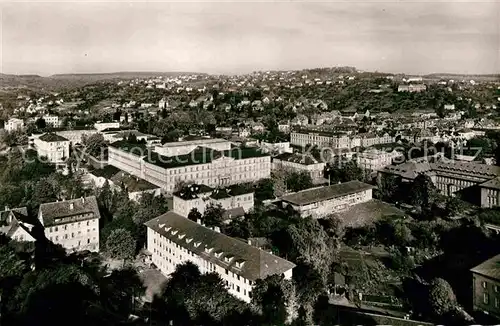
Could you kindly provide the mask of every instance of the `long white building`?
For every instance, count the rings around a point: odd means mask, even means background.
[[[151,255],[152,261],[159,269],[166,276],[174,272],[177,265],[190,261],[196,265],[202,273],[216,272],[222,278],[225,283],[229,293],[246,302],[251,302],[251,294],[257,280],[266,278],[268,276],[277,274],[282,275],[287,279],[292,278],[292,271],[295,265],[288,261],[237,239],[230,237],[201,225],[173,212],[169,212],[145,223],[147,227],[147,249]]]
[[[373,149],[368,150],[357,154],[356,160],[359,167],[366,170],[372,171],[376,171],[385,167],[392,164],[395,159],[399,158],[403,159],[402,154],[395,151],[389,152],[381,150]]]
[[[187,154],[169,157],[163,156],[153,151],[148,151],[144,145],[128,144],[120,141],[110,145],[108,151],[108,160],[109,164],[158,186],[171,193],[179,182],[190,183],[194,182],[214,187],[255,181],[270,177],[271,169],[271,160],[269,155],[253,148],[236,148],[225,151],[220,151],[199,147]]]
[[[356,180],[319,188],[315,188],[306,190],[283,196],[281,200],[284,206],[290,206],[299,213],[302,217],[311,216],[314,218],[321,218],[336,212],[343,211],[354,205],[372,200],[372,186]]]
[[[155,146],[154,151],[161,155],[169,157],[170,156],[185,155],[193,151],[198,147],[202,147],[220,151],[225,151],[231,149],[231,143],[225,139],[213,138],[209,138],[205,139],[200,139],[187,141],[171,142],[160,145]]]

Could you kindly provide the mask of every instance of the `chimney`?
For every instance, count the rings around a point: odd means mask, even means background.
[[[249,238],[247,241],[248,245],[251,245],[251,240]]]
[[[74,209],[74,205],[75,204],[71,203],[69,205],[70,210],[73,210]]]
[[[83,204],[85,204],[85,197],[81,197],[82,203]]]
[[[197,219],[197,223],[201,225],[202,225],[202,223],[201,219]]]
[[[7,211],[9,210],[9,206],[6,205],[4,210]]]
[[[217,226],[215,226],[214,229],[214,231],[220,233],[220,228]]]

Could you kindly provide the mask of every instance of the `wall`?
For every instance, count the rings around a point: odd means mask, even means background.
[[[307,205],[300,206],[292,205],[293,208],[298,211],[301,217],[311,216],[314,218],[321,218],[330,214],[348,209],[351,206],[361,203],[366,202],[372,199],[372,189],[367,190],[356,193],[338,197],[320,202],[315,203]]]
[[[77,250],[75,251],[88,250],[98,252],[99,250],[99,221],[96,217],[91,219],[61,224],[45,228],[45,236],[51,241],[56,244],[60,244],[67,250]]]
[[[484,311],[499,318],[500,318],[500,282],[496,280],[491,279],[481,275],[473,273],[473,306],[474,310]],[[485,294],[489,300],[486,304],[484,298]]]

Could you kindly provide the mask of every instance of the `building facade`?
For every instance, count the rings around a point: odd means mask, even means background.
[[[401,158],[402,156],[401,154],[395,151],[389,152],[384,151],[375,149],[371,149],[357,154],[356,160],[360,168],[371,171],[376,171],[385,167],[392,164],[396,158]]]
[[[280,197],[284,207],[290,206],[303,217],[310,216],[314,218],[321,218],[336,212],[343,211],[354,205],[370,201],[372,198],[372,192],[373,186],[355,180],[325,187],[310,189],[287,195]]]
[[[303,171],[309,174],[313,180],[323,178],[324,171],[326,164],[325,162],[321,162],[315,159],[313,156],[304,154],[296,153],[283,153],[272,158],[273,170],[290,169],[299,172]]]
[[[435,185],[444,196],[455,196],[457,192],[461,192],[470,189],[477,188],[479,192],[480,202],[477,203],[484,207],[491,207],[499,205],[499,201],[500,183],[498,179],[500,175],[500,167],[478,163],[452,162],[437,161],[433,163],[409,161],[405,163],[397,165],[390,165],[378,171],[378,175],[379,181],[387,175],[400,176],[403,182],[411,182],[421,173],[429,176]]]
[[[36,225],[36,221],[33,221],[29,218],[27,208],[25,207],[10,209],[7,206],[4,211],[0,211],[0,233],[13,240],[23,242],[32,242],[36,240],[33,233],[33,229]]]
[[[100,213],[98,207],[96,196],[91,196],[67,201],[61,201],[41,204],[38,213],[38,218],[43,227],[46,238],[55,244],[59,244],[68,251],[80,251],[87,250],[97,252],[99,251],[99,225]]]
[[[175,271],[176,266],[189,261],[197,265],[201,273],[217,273],[225,283],[229,293],[246,302],[250,302],[253,289],[257,280],[274,274],[283,275],[287,279],[292,278],[292,271],[295,266],[293,263],[267,252],[252,246],[242,241],[225,235],[201,225],[173,212],[169,212],[145,223],[147,230],[147,248],[153,262],[163,274],[167,276]]]
[[[237,185],[219,189],[214,189],[204,185],[193,184],[183,188],[173,194],[173,211],[186,218],[194,207],[203,215],[207,206],[212,205],[219,205],[225,210],[232,210],[241,207],[245,213],[248,212],[254,208],[254,192]]]
[[[498,255],[471,269],[473,282],[473,309],[476,311],[480,311],[500,320],[500,255]]]
[[[203,147],[219,151],[231,150],[231,143],[225,139],[211,138],[209,139],[201,139],[189,141],[184,141],[165,143],[161,145],[155,146],[154,151],[161,155],[169,157],[172,156],[185,155],[190,153],[198,147]]]
[[[241,183],[251,182],[270,177],[271,169],[271,160],[269,155],[252,148],[238,148],[227,151],[219,151],[199,147],[190,153],[171,157],[166,157],[154,152],[148,152],[144,149],[136,148],[132,151],[124,150],[122,144],[114,144],[110,146],[108,152],[108,160],[109,164],[158,186],[171,194],[174,190],[176,185],[182,182],[186,183],[195,182],[213,187],[224,186]]]
[[[62,121],[60,120],[59,116],[53,115],[45,115],[41,118],[45,121],[46,125],[51,126],[55,128],[59,128],[61,124]]]
[[[305,147],[307,145],[311,145],[321,147],[326,147],[338,149],[341,148],[351,148],[351,141],[347,134],[337,133],[330,133],[314,131],[292,131],[290,135],[291,136],[290,143],[292,145]]]
[[[54,133],[47,133],[33,139],[33,143],[39,157],[46,157],[50,163],[62,163],[69,157],[70,141],[67,139]]]
[[[4,125],[4,129],[8,132],[12,132],[24,128],[24,122],[22,119],[14,118],[10,118],[10,119],[6,121]]]

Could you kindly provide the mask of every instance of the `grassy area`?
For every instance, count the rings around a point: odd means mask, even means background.
[[[397,215],[404,216],[405,214],[403,211],[387,203],[374,199],[368,202],[359,204],[354,206],[343,212],[335,213],[334,216],[338,217],[342,221],[344,227],[360,227],[366,225],[371,224],[385,216],[393,215]]]

